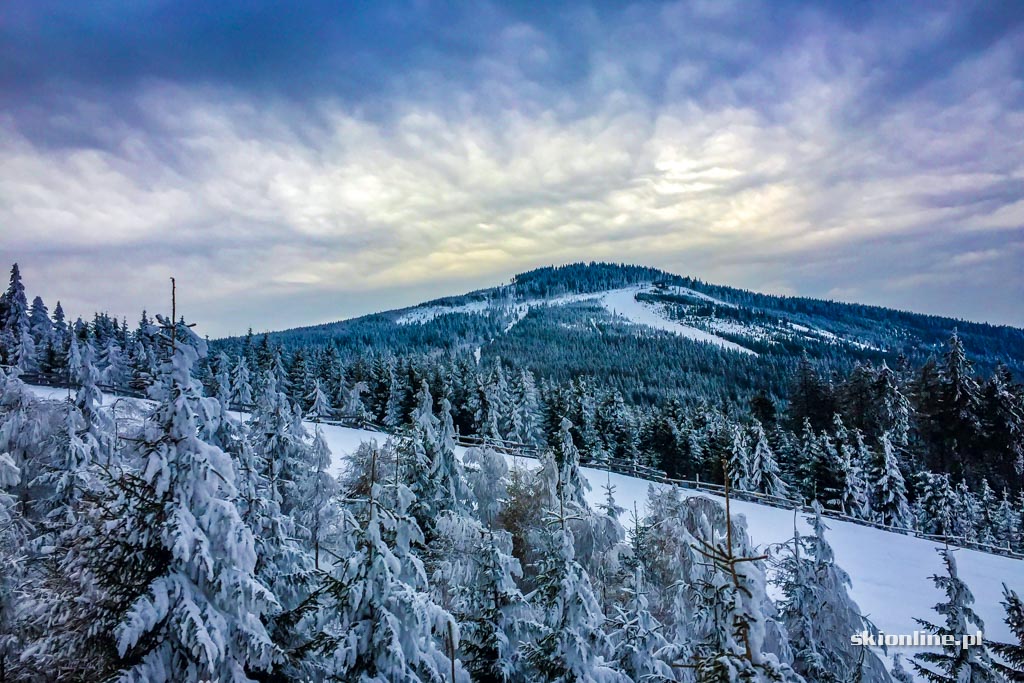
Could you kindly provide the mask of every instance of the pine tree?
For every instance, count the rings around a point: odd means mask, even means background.
[[[994,668],[986,646],[982,644],[962,646],[965,636],[973,636],[984,631],[984,625],[971,606],[975,602],[972,593],[959,577],[953,553],[948,549],[938,549],[947,571],[947,575],[931,577],[937,588],[945,593],[946,601],[935,605],[935,612],[946,617],[943,625],[939,626],[922,619],[914,619],[929,634],[954,637],[955,644],[943,645],[941,652],[926,652],[915,655],[914,668],[919,675],[934,683],[949,683],[967,681],[974,683],[997,682],[1000,677]]]
[[[1018,682],[1024,681],[1024,603],[1015,591],[1011,590],[1004,583],[1002,604],[1006,612],[1005,620],[1017,642],[1013,643],[1004,643],[986,642],[988,646],[1003,662],[994,662],[994,668],[1009,681]]]
[[[41,297],[37,296],[33,300],[29,314],[29,329],[37,348],[43,348],[49,345],[53,338],[53,324],[49,316],[48,310]]]
[[[7,355],[1,358],[7,365],[16,365],[23,370],[34,358],[28,359],[29,352],[35,349],[25,348],[25,340],[29,338],[29,309],[18,263],[12,265],[8,289],[0,298],[0,310],[3,318],[0,322],[0,351],[7,350]]]
[[[1019,523],[1018,514],[1014,511],[1008,490],[1004,488],[1002,496],[993,518],[995,540],[998,545],[1009,550],[1014,550],[1020,547],[1021,530]]]
[[[757,563],[767,557],[744,554],[747,550],[742,525],[735,529],[730,510],[730,478],[727,461],[723,461],[725,488],[724,532],[705,519],[694,537],[694,560],[698,565],[692,585],[694,607],[692,617],[697,637],[697,645],[691,645],[692,654],[685,666],[693,669],[698,682],[738,681],[799,680],[788,665],[766,650],[765,642],[768,618],[764,611],[767,598],[764,572]]]
[[[540,616],[535,640],[522,644],[522,654],[535,678],[556,683],[623,681],[623,676],[608,665],[606,655],[610,653],[610,645],[601,628],[605,619],[586,572],[576,559],[572,532],[568,526],[567,487],[559,487],[558,509],[548,512],[541,540],[542,554],[536,568],[536,589],[527,597]]]
[[[558,472],[554,494],[555,500],[563,500],[565,505],[580,508],[586,507],[586,492],[590,490],[589,484],[582,476],[579,471],[580,461],[580,454],[575,445],[571,431],[573,426],[567,418],[561,418],[556,443],[553,453]]]
[[[407,487],[397,482],[393,508],[383,504],[383,489],[377,481],[375,457],[371,462],[369,495],[357,526],[352,527],[354,551],[331,570],[322,589],[315,596],[323,624],[320,633],[306,648],[323,658],[324,673],[335,680],[357,680],[363,683],[384,683],[446,680],[461,672],[461,667],[442,651],[440,643],[447,639],[452,651],[458,646],[458,629],[452,616],[431,600],[427,592],[427,578],[422,564],[412,551],[413,546],[423,546],[422,532],[408,511],[413,495]]]
[[[760,422],[755,422],[752,437],[753,447],[749,460],[749,482],[750,490],[785,499],[788,495],[788,488],[781,477],[779,466],[763,427]]]
[[[313,379],[312,384],[312,388],[309,394],[305,396],[305,402],[309,407],[306,412],[306,417],[315,421],[333,416],[334,411],[329,399],[323,390],[319,379]]]
[[[646,595],[642,564],[638,563],[625,587],[624,605],[615,607],[615,612],[610,621],[610,640],[612,648],[611,659],[615,666],[632,681],[648,683],[676,680],[670,663],[678,657],[677,649],[669,643],[663,633],[663,627],[650,612]]]
[[[468,499],[468,492],[461,464],[455,454],[451,432],[452,426],[448,402],[443,400],[444,419],[439,421],[433,412],[433,401],[427,384],[424,379],[417,395],[417,405],[411,416],[413,431],[408,446],[410,450],[408,462],[409,486],[415,497],[410,511],[429,542],[432,538],[434,525],[438,515],[446,510],[463,511]]]
[[[461,648],[464,663],[474,680],[498,683],[509,683],[520,678],[522,674],[516,657],[518,644],[528,638],[532,614],[529,605],[516,584],[516,578],[522,575],[519,563],[512,555],[512,537],[506,532],[482,530],[474,551],[478,566],[463,612]]]
[[[315,567],[319,570],[321,563],[321,549],[329,535],[335,531],[334,524],[339,515],[333,508],[333,498],[337,491],[337,485],[329,471],[332,464],[332,454],[322,431],[318,425],[315,430],[311,451],[315,471],[306,484],[306,502],[303,508],[305,526],[307,527],[313,549]]]
[[[916,528],[924,533],[938,535],[950,535],[955,533],[954,518],[962,519],[961,514],[970,514],[966,506],[968,498],[960,498],[965,505],[957,508],[957,498],[950,486],[949,477],[945,474],[939,475],[929,472],[922,472],[919,478],[917,504],[918,517],[915,524]],[[965,486],[963,492],[970,495]]]
[[[210,679],[225,681],[249,681],[248,672],[268,669],[274,656],[273,645],[259,617],[274,605],[274,597],[255,577],[256,558],[253,537],[236,510],[233,469],[224,451],[199,439],[199,393],[190,371],[206,346],[194,336],[185,340],[181,328],[176,326],[178,340],[165,342],[172,347],[159,375],[159,403],[138,432],[133,452],[139,463],[139,475],[121,480],[113,506],[124,526],[123,537],[127,545],[113,547],[112,555],[100,552],[107,544],[98,538],[94,559],[102,563],[103,585],[119,606],[113,631],[119,663],[119,681],[168,681]]]
[[[15,663],[20,649],[15,624],[19,602],[18,589],[27,559],[21,516],[18,508],[16,491],[21,481],[21,472],[8,452],[0,452],[0,680],[6,678],[5,672],[11,669]],[[0,391],[8,381],[0,371]]]
[[[240,407],[248,406],[253,403],[253,389],[247,360],[245,355],[240,355],[232,372],[231,399],[233,403]]]
[[[883,434],[872,477],[873,481],[871,500],[871,506],[878,522],[887,526],[906,527],[910,514],[907,504],[905,482],[895,455],[895,450],[887,434]]]
[[[739,425],[732,425],[730,431],[731,441],[729,451],[729,471],[733,479],[732,483],[736,490],[745,491],[754,490],[751,483],[752,476],[750,471],[751,467],[747,444],[743,431]]]
[[[849,596],[850,578],[835,562],[833,551],[825,537],[826,526],[821,516],[822,508],[818,503],[813,503],[814,515],[809,518],[814,534],[806,537],[795,532],[792,543],[785,546],[779,563],[778,580],[784,596],[779,603],[780,615],[785,624],[795,655],[794,669],[809,681],[829,681],[837,683],[850,680],[886,682],[884,666],[874,654],[852,644],[850,636],[863,631],[877,633],[877,629],[861,613],[858,606]]]

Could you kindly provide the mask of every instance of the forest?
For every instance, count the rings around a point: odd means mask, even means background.
[[[1020,680],[1024,663],[1024,606],[1011,585],[1005,588],[1006,620],[1020,642],[950,647],[886,667],[874,651],[852,645],[849,635],[875,629],[848,595],[849,578],[832,555],[823,508],[894,527],[912,528],[986,547],[1024,552],[1024,393],[1008,365],[977,372],[958,332],[921,363],[857,360],[832,372],[803,352],[778,387],[753,384],[743,393],[653,391],[630,396],[616,382],[535,369],[504,356],[475,355],[460,346],[427,350],[366,338],[356,345],[279,343],[269,334],[209,344],[181,319],[144,313],[133,327],[104,313],[71,321],[60,306],[29,298],[16,265],[0,308],[0,681],[138,681],[907,681],[911,670],[934,681]],[[756,548],[725,505],[672,490],[653,492],[644,515],[627,515],[608,486],[601,507],[588,505],[579,466],[616,459],[659,468],[671,476],[725,483],[735,489],[788,497],[811,505],[811,533],[769,549]],[[936,633],[973,634],[979,626],[952,551],[934,585],[943,599],[935,615],[921,615],[923,629]],[[379,441],[364,443],[339,472],[317,422],[341,418],[383,428]],[[486,445],[456,457],[454,442],[461,434],[528,444],[540,453],[538,468],[513,468]],[[539,295],[578,285],[542,272],[522,280]],[[30,385],[54,377],[66,378],[67,400],[43,400]],[[139,396],[113,408],[102,392]],[[682,364],[673,371],[685,385],[689,370]]]

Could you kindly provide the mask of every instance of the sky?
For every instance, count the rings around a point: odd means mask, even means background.
[[[103,310],[130,318],[168,308],[170,275],[178,279],[179,309],[211,337],[336,320],[501,283],[519,272],[543,265],[594,260],[637,263],[753,290],[860,302],[1024,327],[1024,3],[711,1],[612,3],[494,3],[140,0],[7,0],[0,4],[0,262],[19,262],[29,291],[77,316]]]

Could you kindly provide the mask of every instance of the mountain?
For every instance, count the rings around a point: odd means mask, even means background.
[[[920,366],[939,351],[955,330],[978,371],[987,376],[1001,363],[1019,377],[1024,369],[1024,330],[864,305],[806,298],[770,295],[719,285],[642,266],[603,263],[575,264],[534,270],[517,275],[507,284],[349,320],[270,333],[269,342],[285,349],[334,347],[346,359],[386,350],[394,354],[474,354],[483,366],[500,360],[506,365],[531,370],[537,377],[559,382],[582,376],[621,392],[628,402],[643,405],[674,397],[686,400],[745,400],[760,390],[780,397],[804,356],[825,373],[845,373],[859,362],[893,367]],[[217,342],[226,351],[237,351],[244,338],[231,338]]]

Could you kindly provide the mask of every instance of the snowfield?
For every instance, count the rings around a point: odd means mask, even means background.
[[[640,285],[607,292],[601,296],[601,302],[609,311],[625,318],[632,323],[670,332],[695,341],[710,343],[729,350],[757,355],[755,352],[740,345],[706,331],[674,321],[665,316],[659,307],[637,300],[636,296],[641,293],[654,291],[652,287],[645,285]]]
[[[836,561],[852,579],[851,597],[882,632],[893,634],[909,634],[919,629],[914,618],[942,621],[931,609],[943,597],[928,578],[932,575],[945,573],[935,549],[942,547],[923,539],[883,531],[847,522],[826,519],[830,531],[826,535],[834,550]],[[1012,640],[1000,603],[1003,583],[1019,591],[1024,590],[1024,561],[965,549],[957,549],[956,558],[961,575],[976,597],[975,610],[985,623],[985,636],[995,640]],[[732,510],[745,518],[752,542],[762,548],[791,539],[795,523],[802,533],[811,533],[803,514],[743,501],[732,501]],[[630,513],[635,508],[643,513],[650,487],[665,485],[585,467],[581,471],[590,483],[589,502],[595,506],[603,501],[603,486],[609,482],[614,486],[616,502]],[[342,471],[349,456],[363,442],[373,440],[383,442],[389,435],[378,432],[328,425],[319,425],[334,456],[334,474]],[[69,395],[66,389],[31,387],[40,398],[63,400]],[[536,467],[536,460],[507,456],[511,467]],[[682,494],[721,498],[683,489]],[[113,405],[115,398],[104,395],[104,404]],[[457,446],[456,452],[461,458],[466,449]],[[907,649],[903,653],[908,659],[915,650]],[[137,399],[116,399],[133,404]],[[311,432],[314,423],[306,423]]]

